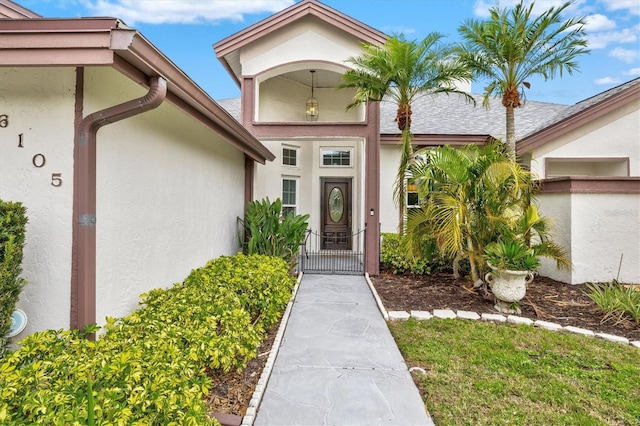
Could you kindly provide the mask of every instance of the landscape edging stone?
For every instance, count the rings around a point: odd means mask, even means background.
[[[605,333],[597,333],[593,331],[573,326],[566,326],[564,327],[559,324],[540,320],[535,320],[524,317],[510,315],[506,317],[500,314],[484,313],[480,314],[468,311],[460,311],[456,314],[454,311],[446,309],[436,309],[432,312],[426,311],[411,311],[411,313],[405,311],[387,311],[369,278],[368,274],[364,275],[381,312],[385,320],[389,321],[390,312],[394,315],[394,320],[404,320],[409,318],[413,318],[420,321],[429,320],[432,318],[452,318],[470,320],[480,320],[504,323],[523,324],[538,327],[550,331],[563,331],[590,337],[595,337],[616,343],[633,346],[640,349],[640,341],[631,341],[625,337],[613,335]],[[477,318],[470,314],[476,314]],[[453,312],[453,317],[449,314]],[[420,313],[415,316],[414,313]]]
[[[266,362],[256,387],[253,393],[245,415],[242,419],[241,426],[252,426],[255,420],[259,406],[261,402],[276,359],[291,312],[292,308],[303,275],[301,271],[297,277],[297,282],[293,290],[292,295],[283,314],[280,324]]]

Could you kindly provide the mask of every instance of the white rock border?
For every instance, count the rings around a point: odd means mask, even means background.
[[[251,399],[245,415],[242,419],[241,426],[252,426],[255,420],[256,415],[273,368],[290,315],[292,308],[303,274],[302,272],[298,274],[297,283],[294,288],[291,297],[283,314],[281,321],[266,362]]]
[[[379,310],[386,321],[393,320],[405,320],[411,318],[418,320],[428,320],[432,318],[439,318],[489,321],[503,323],[522,324],[537,327],[551,331],[563,331],[590,337],[595,337],[612,342],[631,346],[640,349],[640,341],[631,341],[625,337],[597,332],[573,326],[563,326],[556,323],[539,320],[534,320],[524,317],[510,315],[506,316],[493,313],[483,313],[479,314],[474,312],[458,310],[459,311],[437,309],[431,312],[427,311],[387,311],[384,306],[371,281],[369,275],[365,272],[365,278],[376,301]]]

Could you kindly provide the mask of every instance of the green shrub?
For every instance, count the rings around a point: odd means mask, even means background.
[[[626,316],[631,317],[635,322],[640,323],[640,291],[636,290],[633,284],[627,285],[623,285],[614,279],[611,283],[591,283],[586,285],[590,291],[586,293],[589,298],[594,301],[605,315],[605,319],[612,318],[619,320]]]
[[[419,256],[413,257],[407,253],[405,237],[392,233],[382,233],[381,256],[381,264],[382,268],[395,274],[403,274],[407,273],[418,274],[428,274],[431,272],[430,259],[426,256]]]
[[[281,257],[293,268],[296,264],[300,244],[304,241],[309,215],[296,215],[292,212],[286,215],[282,215],[282,201],[278,198],[272,203],[267,198],[262,200],[249,203],[244,220],[240,220],[244,230],[243,247],[244,254],[258,254]]]
[[[5,352],[9,340],[5,337],[10,330],[11,322],[11,316],[14,311],[20,293],[27,281],[20,277],[22,271],[23,249],[25,241],[25,234],[27,221],[26,208],[20,203],[7,202],[0,200],[0,359]]]
[[[156,289],[142,295],[142,308],[122,319],[107,318],[106,333],[98,341],[89,341],[78,331],[50,330],[30,335],[21,342],[21,349],[6,356],[0,368],[0,424],[35,424],[62,425],[87,424],[89,417],[88,407],[92,405],[96,424],[153,424],[198,425],[215,423],[208,417],[204,399],[212,385],[206,370],[242,369],[256,355],[257,347],[264,337],[266,328],[274,324],[286,305],[296,279],[288,274],[288,266],[281,258],[239,255],[211,260],[205,267],[194,270],[183,283],[164,290]],[[92,403],[87,395],[92,388]]]

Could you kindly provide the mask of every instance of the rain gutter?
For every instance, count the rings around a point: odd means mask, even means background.
[[[165,100],[167,93],[167,82],[163,77],[150,77],[149,90],[145,96],[92,113],[81,120],[76,135],[74,174],[74,215],[73,232],[74,236],[73,255],[77,269],[77,280],[72,298],[71,315],[71,327],[81,329],[96,322],[96,157],[97,131],[104,126],[140,114],[157,107]]]

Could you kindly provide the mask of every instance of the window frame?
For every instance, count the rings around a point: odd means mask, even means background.
[[[320,150],[320,160],[319,158],[320,167],[329,168],[353,168],[353,151],[354,151],[353,147],[321,147]],[[348,152],[349,158],[349,165],[339,164],[324,164],[324,158],[326,153],[331,151],[341,151]]]
[[[281,162],[282,166],[287,167],[291,167],[298,168],[299,166],[299,153],[300,147],[289,145],[285,145],[283,144],[281,148]],[[286,164],[284,159],[289,157],[285,157],[284,149],[285,150],[293,151],[295,155],[294,156],[295,164]]]
[[[284,217],[289,213],[285,213],[285,209],[289,210],[291,208],[296,216],[298,214],[299,202],[299,177],[291,176],[282,176],[281,181],[281,193],[282,209],[281,213]],[[291,203],[285,203],[285,181],[294,182],[294,190],[293,195],[295,199],[293,204]]]
[[[417,208],[421,208],[421,199],[419,195],[419,191],[416,183],[411,183],[407,180],[405,188],[405,204],[408,209]],[[410,194],[415,194],[416,199],[418,204],[409,204],[409,198]]]

